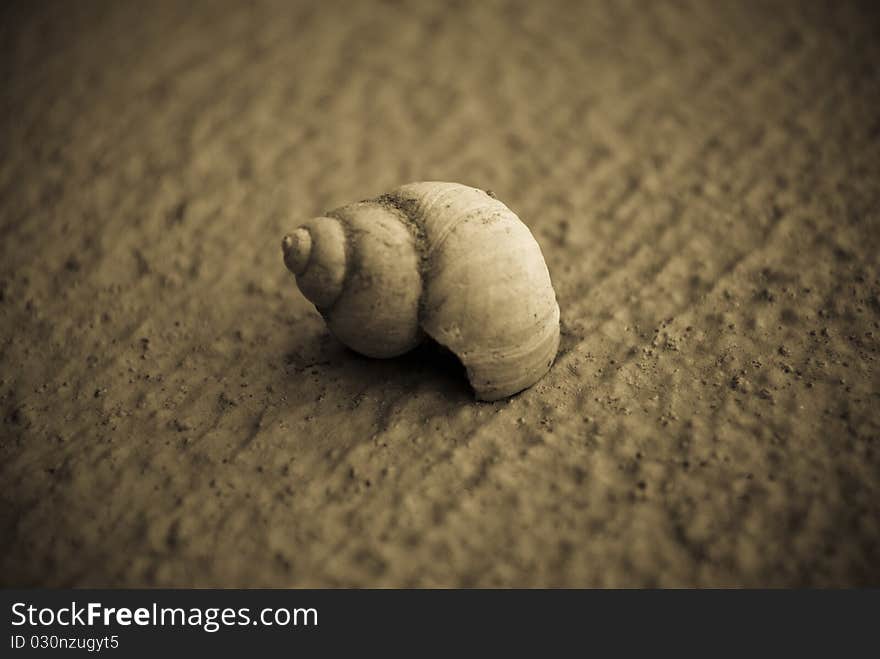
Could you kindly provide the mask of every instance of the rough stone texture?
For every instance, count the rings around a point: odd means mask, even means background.
[[[880,45],[880,25],[870,3],[693,2],[224,3],[3,3],[0,40],[3,87],[0,121],[0,579],[3,585],[150,586],[702,586],[880,585]],[[361,358],[334,342],[281,263],[280,237],[299,221],[332,207],[423,179],[453,180],[492,190],[524,219],[543,246],[562,310],[563,346],[553,371],[533,389],[503,403],[476,404],[457,365],[430,347],[385,363]]]

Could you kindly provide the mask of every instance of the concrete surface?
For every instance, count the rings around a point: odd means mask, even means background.
[[[0,143],[0,583],[9,586],[723,586],[880,585],[880,41],[880,24],[870,3],[693,2],[3,3],[0,25],[3,82]],[[526,221],[542,245],[562,309],[563,343],[555,367],[537,386],[505,402],[476,404],[457,363],[430,347],[385,363],[361,358],[334,342],[281,263],[280,237],[304,218],[413,180],[454,180],[491,190]]]

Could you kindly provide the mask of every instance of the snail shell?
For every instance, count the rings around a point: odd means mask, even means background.
[[[423,182],[409,184],[374,199],[347,205],[307,222],[283,238],[284,261],[305,297],[314,304],[337,339],[363,355],[384,359],[408,352],[428,336],[453,352],[466,368],[470,382],[479,400],[496,400],[517,393],[538,381],[551,367],[559,346],[559,310],[543,254],[529,230],[509,208],[485,191],[455,183]]]

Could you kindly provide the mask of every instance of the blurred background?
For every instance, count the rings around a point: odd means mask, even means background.
[[[4,3],[0,13],[0,419],[0,584],[53,586],[766,586],[879,584],[880,495],[878,338],[880,334],[880,25],[873,3],[821,2],[98,2]],[[279,238],[309,216],[416,180],[450,180],[491,190],[523,219],[543,247],[562,312],[563,341],[557,363],[541,384],[508,401],[476,405],[458,366],[427,348],[383,363],[358,357],[335,342],[282,265]]]

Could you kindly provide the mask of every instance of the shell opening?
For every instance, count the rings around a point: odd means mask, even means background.
[[[302,274],[305,270],[310,258],[312,249],[312,240],[311,235],[306,228],[301,227],[297,229],[292,233],[284,236],[282,243],[282,247],[284,255],[284,260],[287,267],[293,274],[298,275]]]

